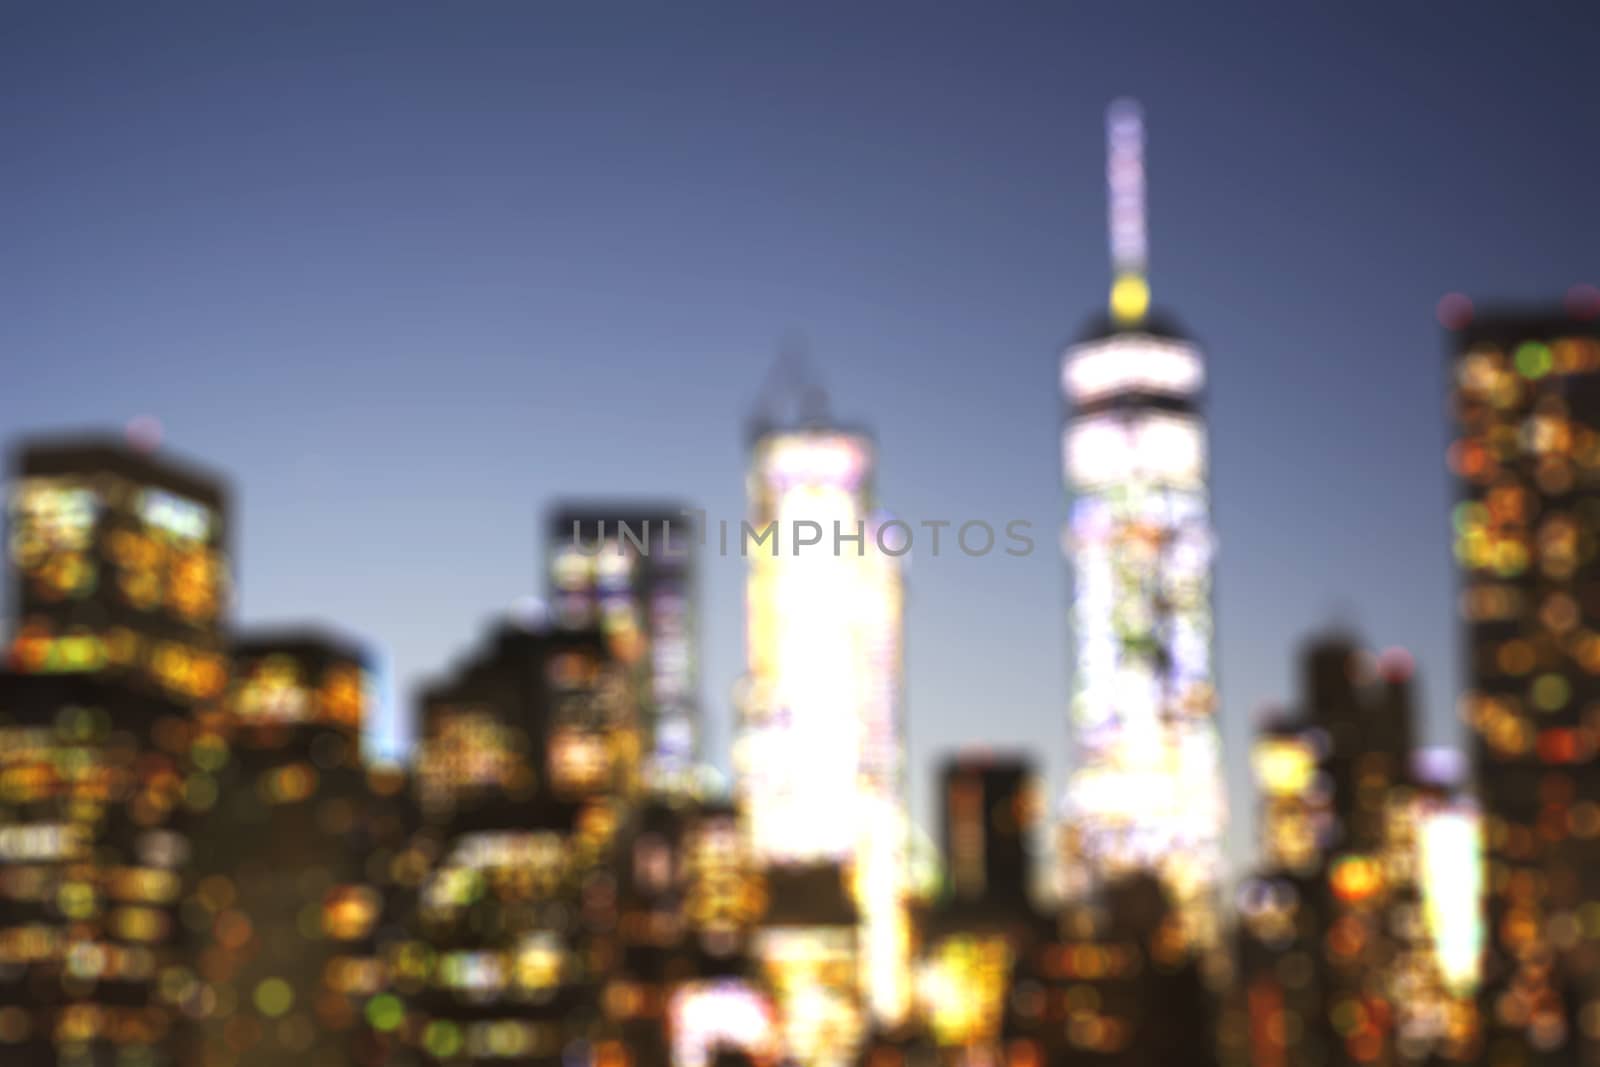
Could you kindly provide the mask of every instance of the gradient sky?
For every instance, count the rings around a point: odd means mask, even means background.
[[[0,21],[0,434],[119,425],[144,412],[160,416],[170,446],[234,477],[242,621],[326,620],[373,640],[392,660],[402,710],[412,686],[477,641],[489,616],[541,586],[537,516],[560,493],[678,495],[732,520],[743,515],[743,424],[782,336],[802,330],[842,417],[876,428],[882,502],[907,519],[1031,519],[1042,532],[1060,524],[1058,351],[1105,299],[1102,109],[1113,96],[1137,95],[1147,109],[1154,293],[1208,348],[1221,668],[1238,856],[1249,838],[1246,744],[1260,708],[1293,698],[1297,644],[1333,620],[1416,653],[1430,741],[1453,741],[1456,677],[1438,297],[1455,289],[1481,299],[1555,300],[1574,283],[1600,281],[1598,25],[1592,8],[1443,5],[1219,8],[1048,4],[956,9],[886,4],[572,6],[478,2],[429,5],[6,5]],[[1027,559],[917,556],[911,568],[908,704],[919,813],[939,754],[970,740],[1034,751],[1060,781],[1066,685],[1063,566],[1043,548]],[[725,763],[731,684],[742,667],[742,565],[728,558],[704,574],[704,685],[713,752]]]

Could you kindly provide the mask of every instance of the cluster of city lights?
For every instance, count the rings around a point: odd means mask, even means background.
[[[531,1062],[576,1067],[1334,1067],[1546,1067],[1600,1063],[1600,312],[1590,293],[1559,315],[1480,316],[1463,297],[1440,303],[1455,346],[1450,398],[1459,431],[1447,454],[1462,494],[1451,514],[1469,682],[1460,698],[1474,760],[1418,747],[1412,657],[1334,633],[1307,646],[1298,703],[1259,725],[1250,756],[1260,807],[1257,865],[1229,879],[1213,609],[1213,552],[1202,352],[1149,303],[1142,112],[1124,100],[1108,113],[1112,312],[1062,354],[1060,466],[1068,501],[1071,771],[1060,812],[1044,812],[1034,756],[963,750],[942,769],[936,845],[906,813],[905,562],[881,537],[897,521],[879,507],[876,443],[801,403],[804,419],[760,421],[750,440],[747,529],[855,529],[854,552],[744,551],[746,672],[736,688],[731,789],[704,762],[694,570],[706,541],[675,504],[571,504],[552,511],[544,560],[549,608],[504,619],[418,695],[419,742],[408,766],[375,760],[362,744],[379,702],[370,654],[326,632],[233,630],[227,499],[220,482],[156,455],[149,424],[134,443],[42,442],[22,450],[8,505],[12,608],[0,689],[0,1063],[70,1067],[510,1067]],[[681,532],[652,550],[648,530]]]

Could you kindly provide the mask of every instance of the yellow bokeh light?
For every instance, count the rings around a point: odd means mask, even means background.
[[[1110,305],[1113,315],[1117,321],[1126,323],[1137,322],[1143,318],[1149,306],[1150,300],[1150,292],[1148,284],[1143,276],[1136,274],[1123,274],[1116,279],[1111,290]]]

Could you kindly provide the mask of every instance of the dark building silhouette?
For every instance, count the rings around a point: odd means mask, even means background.
[[[942,779],[942,848],[945,859],[949,902],[957,907],[1011,914],[1028,908],[1030,867],[1028,835],[1038,807],[1036,771],[1024,758],[966,755],[947,762]]]
[[[1326,731],[1287,715],[1270,721],[1261,728],[1253,752],[1256,782],[1261,801],[1258,828],[1261,868],[1242,883],[1238,895],[1238,935],[1240,983],[1247,1023],[1246,1043],[1253,1067],[1316,1067],[1333,1061],[1331,1038],[1322,1022],[1326,1006],[1321,938],[1324,932],[1323,884],[1337,826],[1331,777],[1327,769],[1331,747]]]
[[[613,847],[636,797],[639,747],[631,684],[600,632],[542,632],[506,627],[494,635],[487,648],[423,696],[424,727],[418,774],[425,833],[433,842],[434,862],[419,891],[416,931],[432,963],[413,995],[407,1026],[431,1061],[454,1063],[559,1063],[574,1041],[615,1050],[618,1035],[603,1011],[604,984],[621,963]]]
[[[1104,1065],[1108,1067],[1213,1067],[1217,1062],[1216,999],[1203,974],[1204,957],[1187,942],[1181,918],[1161,880],[1154,873],[1134,873],[1104,885],[1096,906],[1070,904],[1053,915],[1040,936],[1027,943],[1017,962],[1006,1002],[1002,1048],[1006,1063],[1018,1065]]]
[[[739,837],[735,815],[729,804],[682,800],[671,804],[657,798],[639,807],[620,834],[616,852],[618,961],[603,998],[606,1014],[636,1067],[669,1067],[674,1061],[673,1038],[679,1043],[678,1059],[710,1054],[708,1044],[728,1041],[742,1031],[731,1025],[718,1037],[712,1037],[720,1014],[751,1010],[772,1013],[749,955],[749,934],[766,907],[764,888]]]
[[[1393,789],[1408,783],[1414,734],[1408,659],[1399,653],[1378,667],[1378,678],[1365,678],[1355,642],[1341,635],[1315,641],[1304,659],[1304,683],[1309,724],[1329,739],[1324,763],[1332,793],[1336,845],[1344,851],[1374,852],[1382,845],[1387,805]]]
[[[1020,965],[1048,931],[1030,896],[1031,863],[1029,838],[1036,828],[1038,785],[1035,767],[1024,757],[977,754],[960,754],[945,763],[941,785],[942,812],[941,839],[946,876],[943,892],[918,919],[918,967],[923,975],[915,1024],[897,1042],[879,1041],[879,1055],[901,1061],[917,1058],[925,1046],[937,1049],[946,1062],[968,1056],[978,1060],[1001,1058],[1008,1001]]]
[[[376,1064],[390,1040],[381,1026],[389,999],[385,943],[399,941],[394,907],[399,860],[415,827],[406,778],[398,768],[369,766],[362,754],[361,729],[374,711],[372,679],[363,652],[318,632],[250,634],[235,644],[233,678],[220,710],[203,715],[194,746],[194,853],[190,868],[192,889],[183,912],[196,973],[193,1067],[265,1067],[292,1061],[309,1065]]]
[[[1453,516],[1467,674],[1463,713],[1474,732],[1477,779],[1485,820],[1488,947],[1482,1001],[1489,1060],[1503,1066],[1600,1064],[1600,925],[1592,911],[1600,897],[1600,765],[1596,710],[1600,695],[1600,382],[1600,320],[1551,311],[1478,314],[1452,336],[1450,376],[1457,436],[1448,453],[1460,490]]]
[[[1457,933],[1425,910],[1426,878],[1439,875],[1424,865],[1435,805],[1415,773],[1411,657],[1398,650],[1372,657],[1342,634],[1313,641],[1303,656],[1303,701],[1299,716],[1276,719],[1262,732],[1255,750],[1256,773],[1263,796],[1263,866],[1240,887],[1240,972],[1251,1055],[1257,1066],[1469,1063],[1478,1051],[1477,1021],[1470,991],[1450,981],[1439,938]]]

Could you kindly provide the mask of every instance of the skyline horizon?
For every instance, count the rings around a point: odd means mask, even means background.
[[[487,616],[543,589],[544,504],[563,497],[683,494],[716,515],[743,515],[748,415],[787,330],[803,324],[841,422],[871,424],[879,447],[881,500],[898,513],[1026,516],[1045,535],[1061,526],[1059,353],[1106,305],[1104,109],[1110,99],[1137,96],[1148,120],[1153,293],[1204,342],[1215,528],[1218,673],[1235,871],[1255,854],[1248,744],[1262,709],[1294,701],[1298,643],[1342,616],[1376,649],[1401,644],[1416,655],[1423,739],[1462,743],[1453,701],[1463,681],[1450,547],[1446,349],[1434,314],[1447,292],[1536,303],[1600,277],[1600,257],[1580,233],[1600,146],[1572,132],[1600,98],[1584,71],[1594,27],[1554,11],[1505,24],[1488,5],[1431,14],[1258,9],[1241,29],[1184,9],[1157,20],[1028,6],[1006,21],[924,10],[679,13],[487,12],[477,21],[401,4],[384,12],[109,11],[87,24],[48,10],[13,12],[0,45],[0,127],[16,150],[0,219],[11,240],[0,266],[0,350],[16,369],[0,402],[7,435],[160,415],[173,447],[223,470],[235,486],[240,623],[329,619],[388,654],[397,708],[477,637]],[[1036,752],[1053,800],[1061,791],[1067,723],[1066,567],[1041,539],[1031,559],[925,560],[910,574],[906,690],[913,816],[929,821],[932,758],[974,738]],[[736,560],[702,570],[702,684],[712,750],[726,753],[731,686],[743,669],[743,569]]]
[[[398,668],[391,649],[379,639],[310,607],[300,616],[290,615],[262,623],[238,621],[232,629],[243,637],[298,632],[324,633],[350,643],[370,655],[377,694],[373,706],[389,720],[364,727],[363,739],[376,763],[407,767],[414,761],[421,697],[504,625],[550,629],[548,587],[541,584],[537,591],[514,596],[497,609],[484,605],[476,629],[464,634],[431,671]],[[149,411],[134,414],[121,428],[57,427],[10,438],[7,454],[14,455],[22,443],[78,441],[120,445],[176,467],[180,472],[219,480],[230,505],[249,495],[240,478],[199,454],[169,445],[163,420]],[[1600,290],[1585,282],[1575,282],[1557,299],[1478,302],[1456,291],[1444,293],[1433,309],[1446,342],[1474,317],[1528,318],[1551,313],[1592,319],[1600,308]],[[927,771],[966,756],[1023,757],[1032,762],[1048,801],[1035,833],[1045,839],[1062,814],[1063,799],[1048,770],[1053,761],[1025,738],[998,743],[979,737],[931,753]],[[578,492],[535,500],[532,523],[538,544],[536,560],[543,559],[550,548],[545,520],[560,512],[601,503],[639,508],[685,497],[679,490],[668,488],[632,494]],[[1294,666],[1319,640],[1344,638],[1375,662],[1398,652],[1416,662],[1410,646],[1369,641],[1363,622],[1337,607],[1297,637],[1294,646]],[[1418,767],[1426,762],[1440,772],[1439,784],[1471,790],[1471,758],[1466,731],[1458,725],[1447,739],[1424,738],[1417,748]],[[824,419],[794,423],[789,429],[826,428],[862,436],[877,448],[883,443],[870,419]],[[1259,704],[1248,723],[1251,738],[1264,727],[1297,713],[1293,691],[1280,700]],[[727,744],[699,766],[715,773],[709,784],[731,794],[735,787]],[[1231,847],[1226,854],[1226,885],[1232,885],[1252,869],[1260,842],[1249,841],[1242,857]],[[920,811],[910,787],[906,816],[925,844],[937,839],[937,813]],[[1242,792],[1258,801],[1258,784],[1252,775],[1243,782],[1228,779],[1230,802]],[[1046,542],[1045,556],[1055,555],[1064,583],[1070,565]],[[701,683],[702,711],[717,706],[717,698]],[[1234,839],[1240,811],[1229,804],[1228,837]],[[731,698],[723,697],[728,729],[736,718]],[[1447,314],[1460,314],[1464,299],[1467,311],[1455,327],[1444,323]],[[914,547],[899,556],[908,567],[919,559]],[[1412,682],[1424,694],[1429,679],[1413,672]],[[1045,866],[1049,841],[1042,841],[1035,859]],[[746,560],[749,554],[728,552],[723,558]],[[1248,808],[1244,814],[1253,828],[1256,812]],[[688,508],[686,514],[706,515],[704,508]],[[235,572],[235,587],[243,584],[243,575]],[[738,690],[738,676],[726,688]],[[1242,754],[1225,748],[1228,758]],[[878,514],[894,514],[881,505]],[[1152,306],[1158,316],[1167,309]]]

